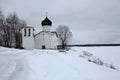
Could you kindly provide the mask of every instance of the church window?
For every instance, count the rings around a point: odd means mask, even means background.
[[[30,36],[30,29],[28,29],[28,36]]]
[[[24,31],[24,36],[26,36],[27,32],[25,28]]]

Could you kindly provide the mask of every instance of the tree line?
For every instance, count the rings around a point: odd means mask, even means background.
[[[14,13],[10,13],[6,18],[3,14],[1,10],[0,13],[0,46],[8,47],[21,48],[22,48],[22,37],[21,32],[20,32],[22,28],[27,26],[26,22],[25,21],[20,19],[14,11]]]

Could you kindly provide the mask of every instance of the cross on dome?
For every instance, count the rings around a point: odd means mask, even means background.
[[[46,12],[46,17],[48,17],[48,12]]]

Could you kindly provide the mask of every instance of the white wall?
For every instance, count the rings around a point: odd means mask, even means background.
[[[39,34],[35,36],[35,48],[40,49],[42,49],[42,45],[45,45],[45,48],[50,49],[57,49],[57,38],[55,33],[50,33],[52,32],[48,33],[50,32],[43,32],[39,33]]]
[[[52,26],[43,26],[43,30],[41,31],[50,31],[51,27]]]
[[[52,34],[51,38],[52,38],[51,42],[51,46],[55,48],[56,49],[57,49],[58,41],[58,37],[57,39],[56,33],[50,33]]]
[[[23,28],[22,31],[22,44],[25,49],[34,49],[34,38],[33,33],[34,35],[34,29],[33,28]],[[30,29],[30,36],[28,36],[29,32],[28,30]],[[26,29],[26,37],[25,35],[25,31],[24,30]]]

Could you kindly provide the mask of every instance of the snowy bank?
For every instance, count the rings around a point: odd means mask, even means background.
[[[70,50],[71,51],[64,52],[60,52],[56,50],[36,50],[38,49],[30,50],[22,50],[12,49],[0,47],[0,80],[120,80],[120,71],[118,70],[111,69],[105,66],[100,66],[86,60],[87,58],[80,57],[81,54],[82,56],[84,51],[91,53],[94,56],[107,63],[111,63],[115,65],[119,70],[120,68],[120,47],[75,47]]]

